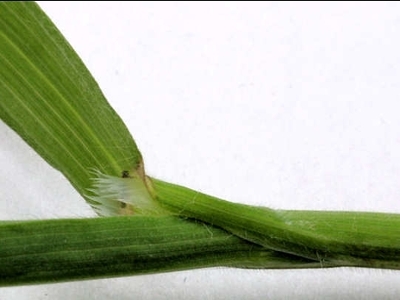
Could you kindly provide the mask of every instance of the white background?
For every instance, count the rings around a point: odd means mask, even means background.
[[[42,6],[81,57],[98,82],[107,98],[129,127],[143,154],[148,174],[233,201],[287,209],[352,210],[400,212],[400,103],[400,3],[390,3],[183,3],[102,3],[42,2]],[[396,299],[400,293],[400,271],[346,268],[315,270],[242,270],[216,268],[154,275],[24,287],[0,288],[0,299]],[[94,216],[92,212],[61,174],[50,167],[4,124],[0,122],[0,178],[1,190],[0,219],[28,219]]]

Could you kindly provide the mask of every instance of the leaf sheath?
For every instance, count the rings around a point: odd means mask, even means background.
[[[159,203],[163,205],[180,216],[193,218],[224,229],[240,237],[270,249],[318,261],[324,264],[328,262],[337,266],[354,265],[361,267],[400,269],[400,214],[394,214],[363,212],[317,211],[297,211],[275,210],[264,207],[259,207],[229,202],[187,188],[157,180],[151,179],[153,189]]]
[[[0,222],[0,286],[56,282],[153,273],[219,266],[250,268],[283,268],[320,267],[320,263],[267,250],[257,245],[245,241],[220,229],[200,223],[173,217],[109,217],[107,218],[71,219],[7,222]]]

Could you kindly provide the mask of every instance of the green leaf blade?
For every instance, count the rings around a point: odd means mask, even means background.
[[[91,184],[89,171],[93,168],[110,175],[119,176],[122,170],[134,170],[141,167],[141,155],[126,126],[107,102],[97,84],[75,52],[37,4],[30,2],[1,2],[0,7],[0,65],[2,69],[0,73],[0,117],[12,128],[51,165],[62,172],[77,190],[83,195],[87,194],[87,189]]]

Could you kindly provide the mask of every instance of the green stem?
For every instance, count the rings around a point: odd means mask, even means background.
[[[327,263],[338,265],[354,265],[362,267],[368,267],[400,269],[400,214],[355,212],[305,211],[296,211],[274,210],[266,208],[228,202],[187,188],[154,179],[150,179],[155,197],[163,206],[181,216],[193,218],[224,229],[240,237],[270,249],[318,261],[323,265]]]
[[[0,222],[0,286],[55,282],[77,279],[92,279],[102,277],[122,276],[220,266],[251,268],[307,268],[320,267],[320,263],[267,250],[257,245],[245,241],[220,229],[200,223],[169,216],[170,217],[117,217],[82,219],[67,219],[34,221]]]

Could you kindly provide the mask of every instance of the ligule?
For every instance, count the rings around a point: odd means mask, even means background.
[[[90,193],[84,196],[91,204],[94,210],[101,216],[135,215],[148,215],[152,216],[163,215],[171,215],[171,212],[164,209],[154,200],[148,191],[146,185],[140,176],[135,173],[126,171],[121,172],[122,177],[118,177],[104,174],[97,170],[92,170],[92,187],[86,190]]]

